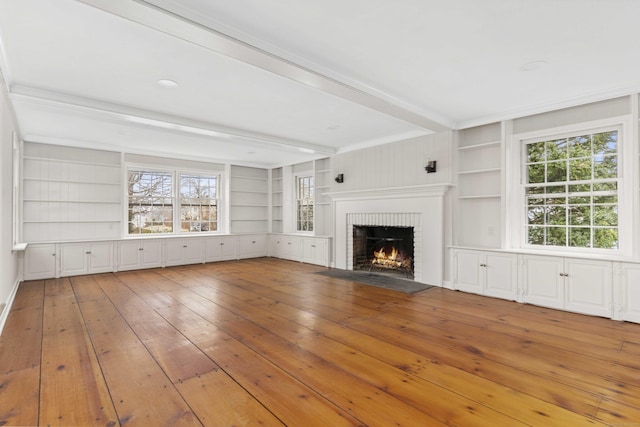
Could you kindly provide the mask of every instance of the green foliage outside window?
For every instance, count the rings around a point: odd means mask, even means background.
[[[525,167],[526,173],[527,243],[534,245],[591,248],[614,249],[618,248],[618,131],[608,131],[536,142],[526,144],[526,154]]]

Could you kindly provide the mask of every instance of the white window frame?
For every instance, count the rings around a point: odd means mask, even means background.
[[[506,233],[506,248],[513,249],[580,256],[594,255],[631,258],[635,255],[637,245],[634,238],[638,220],[633,218],[633,207],[637,205],[638,198],[633,192],[637,182],[638,166],[634,160],[638,158],[637,144],[633,142],[635,134],[631,116],[622,116],[571,125],[512,135],[507,142],[506,147],[505,201],[507,210]],[[525,191],[526,177],[524,148],[527,142],[538,140],[549,140],[607,130],[618,130],[618,249],[584,248],[532,245],[527,243],[527,212],[525,204]]]
[[[315,175],[313,171],[302,171],[300,172],[296,172],[293,176],[293,223],[293,229],[296,233],[300,234],[309,235],[314,235],[315,231],[316,206],[315,195],[315,189],[316,185],[315,180]],[[311,222],[312,230],[299,230],[298,227],[299,222],[298,215],[298,183],[300,178],[305,178],[309,177],[313,179],[313,191],[314,195],[312,199],[313,203],[313,219]]]
[[[224,195],[223,174],[218,171],[212,171],[192,169],[169,169],[146,164],[127,163],[124,169],[123,190],[124,199],[123,208],[123,236],[131,238],[141,238],[180,235],[184,236],[209,235],[223,234],[225,231],[224,224],[225,210],[226,208]],[[129,233],[128,208],[129,208],[128,179],[130,172],[136,170],[170,174],[172,179],[172,225],[173,231],[161,233],[149,233],[133,234]],[[181,227],[180,179],[184,175],[189,175],[207,177],[216,177],[217,185],[217,230],[213,231],[199,232],[191,232],[193,231],[182,232]]]
[[[214,234],[220,234],[222,226],[221,216],[222,208],[222,199],[221,195],[222,191],[221,179],[221,173],[187,170],[180,170],[176,172],[176,202],[177,200],[176,218],[177,224],[174,223],[174,230],[178,230],[178,234],[191,235]],[[180,180],[182,176],[192,176],[212,178],[216,177],[216,207],[217,225],[216,230],[182,232],[181,227],[181,215],[182,205],[180,199]]]

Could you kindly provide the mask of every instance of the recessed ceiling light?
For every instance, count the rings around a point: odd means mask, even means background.
[[[520,69],[523,71],[532,71],[537,70],[544,67],[547,63],[546,61],[532,61],[521,66]]]
[[[160,86],[169,88],[178,86],[178,84],[176,81],[169,79],[161,79],[157,82]]]

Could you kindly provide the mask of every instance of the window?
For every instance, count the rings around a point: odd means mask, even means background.
[[[128,170],[128,234],[167,233],[173,232],[173,175],[169,172],[165,172],[138,170]]]
[[[155,171],[139,169],[128,169],[128,234],[172,233],[176,230],[181,233],[204,232],[218,231],[219,205],[219,175],[202,175],[190,173],[179,173],[175,171]],[[175,182],[179,183],[176,189]],[[177,205],[173,200],[178,200]]]
[[[526,244],[532,245],[573,248],[619,249],[618,199],[620,182],[619,177],[619,131],[615,129],[606,129],[595,132],[582,132],[565,137],[526,141],[524,148],[524,194],[526,210]]]
[[[217,176],[180,175],[180,210],[181,232],[197,232],[218,231],[218,180]]]
[[[314,208],[314,180],[313,176],[296,176],[296,215],[297,231],[313,232]]]

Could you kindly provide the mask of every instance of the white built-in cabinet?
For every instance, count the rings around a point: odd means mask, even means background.
[[[165,265],[170,266],[192,264],[200,263],[204,262],[204,249],[205,247],[203,238],[170,238],[165,240]]]
[[[24,278],[27,280],[32,280],[50,278],[55,277],[57,272],[57,245],[53,243],[49,243],[45,244],[37,244],[29,245],[24,253]]]
[[[624,263],[620,263],[615,267],[614,282],[614,311],[615,319],[640,323],[640,264]]]
[[[267,248],[267,236],[263,234],[259,235],[243,235],[238,237],[239,253],[239,258],[254,258],[267,256],[268,251]]]
[[[290,260],[325,266],[329,266],[330,260],[330,237],[324,237],[278,234],[270,234],[269,255],[273,257]]]
[[[156,239],[140,239],[138,240],[122,240],[118,242],[118,270],[130,270],[150,268],[161,267],[163,262],[163,244],[162,240]]]
[[[478,294],[513,300],[517,299],[517,258],[515,254],[492,252],[486,252],[470,250],[456,250],[454,256],[455,274],[454,278],[455,289]]]
[[[238,239],[234,236],[213,236],[211,237],[206,237],[204,242],[205,248],[205,262],[212,262],[238,259]]]
[[[136,239],[125,239],[114,241],[45,243],[29,244],[24,253],[24,279],[30,280],[117,271],[131,270],[200,263],[263,257],[269,255],[268,235],[264,233],[255,234],[191,236],[185,237],[155,237]],[[312,239],[314,243],[308,246],[315,250],[308,252],[311,261],[325,266],[328,262],[327,239]],[[301,248],[295,252],[300,254],[300,261],[303,261],[302,240],[298,240]]]
[[[522,265],[523,269],[523,302],[587,314],[609,317],[613,316],[612,291],[612,262],[595,260],[531,255],[523,255]]]
[[[115,267],[115,246],[114,242],[92,242],[88,243],[65,243],[59,244],[58,254],[59,254],[60,269],[59,276],[68,276],[108,272],[114,271]]]
[[[454,289],[484,295],[513,300],[525,303],[586,314],[640,321],[640,303],[635,302],[640,296],[640,286],[634,284],[634,280],[640,279],[640,266],[600,260],[505,252],[507,251],[477,250],[456,248],[452,250],[453,284]],[[614,266],[618,271],[619,280],[614,291],[613,278]],[[614,313],[614,304],[618,307]]]

